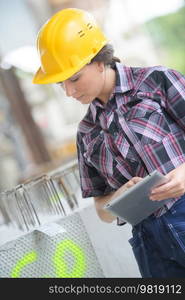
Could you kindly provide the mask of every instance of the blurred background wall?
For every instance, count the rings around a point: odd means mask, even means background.
[[[42,24],[53,14],[63,8],[70,7],[83,8],[94,14],[103,30],[109,38],[115,49],[115,55],[119,56],[124,64],[136,66],[163,65],[176,69],[185,74],[185,0],[173,0],[165,1],[157,0],[153,1],[147,0],[65,0],[0,0],[0,17],[1,21],[0,32],[0,174],[0,190],[8,189],[17,184],[31,177],[50,170],[56,167],[76,158],[76,132],[78,123],[86,112],[87,106],[66,98],[62,90],[57,85],[32,85],[32,78],[39,65],[35,44],[37,33]]]

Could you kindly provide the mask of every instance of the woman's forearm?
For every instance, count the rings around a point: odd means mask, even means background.
[[[104,196],[94,197],[94,199],[96,211],[100,219],[105,222],[110,223],[112,222],[117,218],[114,216],[110,213],[104,209],[103,210],[104,205],[105,205],[113,198],[114,194],[115,193],[111,193],[111,194]]]

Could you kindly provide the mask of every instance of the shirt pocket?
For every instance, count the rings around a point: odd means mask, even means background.
[[[96,136],[96,137],[92,139],[92,137],[87,135],[83,138],[84,146],[85,144],[85,149],[84,156],[88,164],[96,168],[100,173],[106,177],[108,176],[112,176],[113,172],[113,159],[111,154],[106,147],[105,142],[105,138],[103,130]]]
[[[177,133],[172,133],[165,136],[160,142],[155,142],[157,143],[143,145],[143,150],[145,154],[145,158],[146,156],[155,170],[157,168],[163,173],[167,173],[176,167],[183,163],[184,163],[185,159],[184,155],[185,151],[185,134],[182,134],[182,132],[175,132]]]
[[[129,126],[133,131],[142,144],[152,144],[157,142],[161,142],[165,136],[171,132],[169,124],[169,119],[167,113],[163,109],[157,102],[150,99],[146,99],[131,107],[123,116],[127,122]],[[119,115],[121,117],[120,112]]]

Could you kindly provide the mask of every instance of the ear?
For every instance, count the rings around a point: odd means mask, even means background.
[[[104,72],[105,68],[105,66],[103,62],[97,62],[97,65],[100,72]]]

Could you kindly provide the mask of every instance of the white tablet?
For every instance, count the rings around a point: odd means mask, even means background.
[[[153,187],[160,185],[166,182],[167,180],[164,175],[163,175],[157,171],[154,171],[139,182],[127,190],[121,195],[113,199],[108,203],[104,207],[104,209],[110,211],[114,215],[124,220],[132,225],[135,225],[146,218],[169,201],[169,199],[160,201],[153,201],[149,199],[150,192]]]

